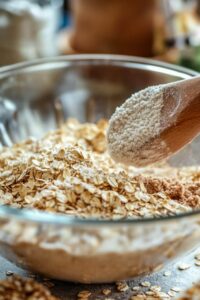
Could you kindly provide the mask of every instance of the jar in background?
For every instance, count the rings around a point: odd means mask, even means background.
[[[157,0],[140,0],[136,1],[130,0],[77,0],[70,0],[73,17],[73,25],[65,39],[66,49],[70,48],[77,53],[102,53],[125,54],[149,57],[153,55],[153,42],[154,36],[155,16],[157,12]]]
[[[42,57],[47,57],[56,55],[58,52],[56,36],[56,32],[59,24],[60,15],[62,3],[62,0],[0,0],[0,65],[5,65],[23,61],[30,60]]]

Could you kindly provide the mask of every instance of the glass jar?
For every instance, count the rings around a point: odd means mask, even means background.
[[[52,56],[56,55],[57,53],[56,30],[57,32],[60,10],[62,4],[62,0],[0,0],[0,65],[5,65],[27,60],[31,60],[36,58]]]

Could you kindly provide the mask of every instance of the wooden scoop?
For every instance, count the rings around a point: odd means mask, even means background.
[[[148,142],[150,146],[151,143],[156,143],[159,141],[165,143],[167,150],[160,153],[159,160],[164,159],[172,155],[194,139],[198,135],[200,131],[200,77],[194,77],[194,78],[177,82],[167,85],[163,85],[163,107],[161,113],[161,128],[160,135],[154,138],[156,139]],[[152,163],[157,162],[152,157]],[[163,147],[158,147],[156,150],[157,151]]]
[[[125,162],[140,167],[142,167],[167,158],[172,155],[195,138],[200,133],[200,76],[193,78],[169,84],[166,84],[161,86],[163,101],[160,117],[160,129],[159,133],[153,137],[150,136],[148,141],[137,150],[137,159],[133,157]],[[141,119],[143,114],[141,112]],[[122,158],[121,162],[123,162]]]

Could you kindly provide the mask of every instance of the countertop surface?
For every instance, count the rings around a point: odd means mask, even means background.
[[[128,299],[135,293],[132,288],[136,286],[140,286],[140,291],[145,291],[149,289],[147,288],[141,287],[141,283],[147,281],[151,283],[151,285],[156,285],[161,287],[163,292],[168,292],[172,287],[177,287],[183,290],[191,286],[196,282],[200,280],[200,266],[195,266],[195,255],[200,253],[200,249],[195,249],[197,250],[193,251],[185,257],[183,257],[158,271],[156,273],[141,277],[138,277],[128,281],[127,282],[129,288],[126,292],[121,292],[117,291],[116,284],[96,284],[90,285],[78,284],[67,282],[63,282],[51,280],[48,280],[39,276],[23,270],[17,267],[11,263],[0,257],[0,279],[6,278],[6,272],[9,271],[19,275],[29,277],[33,277],[37,280],[51,286],[51,290],[54,295],[59,296],[63,300],[73,300],[78,299],[77,296],[80,291],[86,290],[91,292],[90,300],[111,299],[121,300]],[[103,294],[103,289],[111,289],[111,294],[107,296]],[[178,268],[184,264],[190,268],[181,271],[181,270]]]

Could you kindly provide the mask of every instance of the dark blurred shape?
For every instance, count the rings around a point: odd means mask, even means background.
[[[65,11],[69,11],[69,1],[68,0],[64,0],[63,8]]]
[[[67,51],[70,47],[72,52],[81,53],[106,53],[125,54],[143,56],[149,57],[153,55],[153,49],[155,18],[158,6],[156,0],[142,0],[138,1],[126,0],[123,1],[119,0],[72,0],[70,1],[73,17],[73,26],[70,31],[66,36],[66,44],[68,44]]]
[[[200,0],[197,0],[197,9],[196,10],[199,17],[200,15]]]

